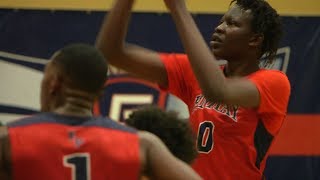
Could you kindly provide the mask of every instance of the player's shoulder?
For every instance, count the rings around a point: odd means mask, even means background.
[[[291,87],[290,82],[287,76],[284,72],[278,70],[260,69],[260,70],[256,72],[251,74],[248,78],[252,80],[255,84],[264,88],[272,89],[276,91],[281,91],[290,94]]]
[[[287,76],[284,72],[277,70],[264,69],[260,69],[260,70],[253,73],[248,76],[249,79],[258,79],[262,81],[269,81],[282,82],[289,83],[289,80]]]
[[[131,127],[121,124],[120,123],[108,118],[99,116],[97,117],[93,117],[95,118],[91,121],[88,121],[81,125],[84,126],[97,127],[107,129],[109,129],[121,131],[129,133],[137,133],[137,130]]]
[[[7,137],[8,133],[8,129],[7,126],[0,126],[0,140]]]
[[[143,131],[141,130],[137,132],[137,133],[140,139],[141,137],[141,139],[146,141],[149,142],[158,141],[159,138],[155,135],[150,132],[146,131]]]
[[[115,121],[105,117],[98,116],[90,117],[92,116],[84,117],[76,116],[64,115],[55,113],[51,113],[49,112],[47,113],[40,113],[26,117],[10,123],[7,125],[9,128],[20,127],[35,125],[43,124],[50,125],[54,124],[57,125],[71,126],[90,127],[97,127],[107,129],[105,128],[110,129],[133,133],[137,132],[136,131],[136,130],[130,127],[121,124]]]
[[[268,76],[274,76],[287,77],[287,75],[283,72],[279,70],[271,69],[261,69],[252,74],[253,75],[258,75],[256,76],[260,75],[261,77],[261,75]]]
[[[14,127],[27,126],[29,125],[41,123],[45,118],[47,121],[51,121],[53,120],[49,117],[48,113],[36,113],[38,114],[28,115],[23,117],[7,124],[7,127],[10,128]]]
[[[154,146],[158,146],[159,144],[163,143],[158,136],[155,135],[149,132],[145,131],[138,131],[137,134],[139,138],[141,146],[145,148],[149,148]]]

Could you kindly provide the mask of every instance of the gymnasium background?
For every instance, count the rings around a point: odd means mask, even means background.
[[[6,123],[19,117],[38,112],[39,108],[39,90],[43,67],[52,53],[68,43],[83,42],[93,44],[105,13],[112,4],[112,0],[0,0],[0,122]],[[285,35],[278,52],[276,63],[269,67],[282,70],[288,75],[292,86],[292,92],[288,110],[289,115],[272,149],[265,173],[268,179],[284,180],[289,179],[320,180],[320,82],[320,0],[280,0],[271,0],[269,1],[283,16]],[[174,97],[161,91],[155,86],[137,79],[131,78],[116,69],[111,69],[109,85],[105,90],[107,95],[96,105],[94,111],[120,121],[131,112],[137,105],[153,103],[167,109],[179,110],[182,117],[188,117],[186,106]],[[182,48],[170,16],[166,13],[162,0],[139,0],[136,5],[128,35],[128,41],[156,50],[166,52],[183,52]],[[209,40],[211,33],[228,6],[229,1],[221,0],[187,0],[188,4],[204,37]]]

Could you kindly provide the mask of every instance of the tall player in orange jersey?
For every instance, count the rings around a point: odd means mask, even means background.
[[[137,76],[159,84],[159,86],[182,99],[188,106],[190,114],[190,121],[197,136],[197,146],[200,154],[193,164],[193,168],[205,179],[238,179],[250,180],[255,179],[262,179],[268,152],[275,137],[278,133],[286,116],[290,90],[290,84],[286,75],[279,71],[262,69],[259,68],[259,60],[264,53],[269,60],[275,57],[282,30],[280,18],[276,11],[264,0],[234,0],[214,31],[210,44],[211,50],[207,46],[185,4],[184,0],[164,0],[171,14],[183,44],[186,54],[171,54],[159,53],[133,45],[125,45],[125,39],[130,13],[134,0],[117,0],[113,8],[109,13],[101,29],[97,42],[97,47],[101,49],[111,64]],[[222,68],[217,64],[219,59],[227,60],[228,64]]]
[[[56,53],[46,66],[41,86],[41,109],[43,113],[37,114],[12,123],[7,126],[0,127],[0,179],[25,180],[94,180],[117,179],[139,179],[143,174],[156,179],[201,179],[191,167],[174,157],[157,137],[149,133],[137,131],[126,126],[121,125],[110,119],[101,117],[93,117],[91,112],[94,101],[102,92],[107,74],[107,64],[101,53],[91,46],[80,44],[74,44],[66,47]]]

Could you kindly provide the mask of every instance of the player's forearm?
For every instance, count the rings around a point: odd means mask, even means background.
[[[111,61],[112,61],[112,56],[116,56],[117,54],[121,52],[121,51],[124,46],[125,39],[127,32],[128,23],[130,18],[132,6],[133,6],[134,0],[115,0],[113,8],[108,13],[105,18],[97,39],[96,43],[96,47],[101,50],[106,57]]]
[[[223,101],[224,97],[224,93],[226,88],[226,83],[225,78],[214,56],[208,47],[197,27],[191,15],[185,7],[179,7],[174,9],[171,9],[171,13],[176,25],[177,30],[179,34],[183,45],[187,54],[193,70],[196,77],[202,90],[204,95],[208,100],[215,101]]]

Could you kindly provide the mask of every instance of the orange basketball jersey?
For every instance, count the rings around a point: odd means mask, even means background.
[[[180,98],[187,104],[190,114],[190,122],[197,137],[197,146],[199,154],[192,167],[205,179],[210,180],[216,179],[231,180],[238,179],[249,180],[262,179],[268,151],[284,120],[287,112],[287,108],[290,92],[290,84],[286,75],[279,71],[262,69],[245,77],[254,83],[259,91],[260,95],[260,105],[256,108],[247,108],[215,102],[210,102],[205,99],[194,75],[186,55],[180,54],[159,54],[166,68],[168,76],[168,88],[166,90]]]

